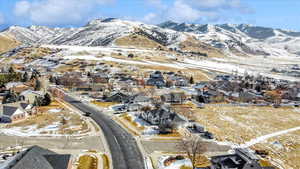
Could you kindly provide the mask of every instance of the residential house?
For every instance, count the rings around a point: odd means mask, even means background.
[[[5,123],[9,123],[25,119],[27,115],[31,112],[32,106],[26,103],[14,103],[12,104],[5,104],[0,106],[0,122]]]
[[[127,111],[138,111],[142,109],[143,107],[143,105],[136,103],[132,103],[134,104],[129,104],[125,107],[127,107]]]
[[[107,74],[103,73],[95,73],[91,75],[92,83],[108,83],[109,82],[109,78]]]
[[[170,123],[174,123],[178,125],[179,125],[183,122],[185,122],[178,114],[173,111],[171,111],[170,107],[165,106],[167,105],[163,105],[153,110],[149,110],[144,112],[140,114],[140,118],[141,118],[146,121],[152,125],[157,125]]]
[[[229,81],[234,79],[234,76],[230,75],[217,75],[214,79],[214,80],[219,81]]]
[[[163,79],[151,78],[149,79],[148,79],[146,83],[148,84],[146,85],[153,86],[162,87],[166,85],[166,83]]]
[[[207,82],[201,82],[197,83],[192,87],[198,90],[205,91],[206,91],[211,88],[213,88],[211,84]]]
[[[43,148],[38,146],[32,146],[24,151],[19,153],[4,163],[2,169],[71,169],[72,167],[71,155],[69,154],[58,154],[52,151]]]
[[[128,101],[128,103],[138,104],[145,105],[149,105],[151,103],[152,99],[148,97],[143,94],[137,94],[132,96],[131,96]]]
[[[160,71],[155,71],[154,73],[150,74],[150,78],[147,80],[146,84],[150,86],[153,86],[162,87],[166,86],[166,83],[162,74]]]
[[[184,92],[170,92],[172,93],[165,94],[161,96],[161,101],[168,103],[177,104],[181,104],[185,101],[186,97]]]
[[[233,154],[217,156],[212,157],[211,160],[212,165],[209,167],[212,169],[275,169],[274,167],[270,166],[261,166],[260,162],[258,157],[252,153],[251,153],[249,149],[245,149],[237,148],[239,149],[235,149],[235,154]]]
[[[23,97],[24,101],[30,104],[33,104],[37,96],[38,97],[43,97],[44,95],[45,94],[41,91],[25,90],[27,91],[23,91],[22,94],[21,92],[19,96],[22,97]]]
[[[18,98],[23,98],[21,97],[19,97],[13,93],[9,90],[5,90],[1,92],[0,93],[0,104],[13,103],[18,101],[20,99]]]
[[[221,92],[214,90],[210,90],[210,89],[206,91],[204,91],[198,90],[198,92],[196,96],[194,96],[194,98],[197,102],[202,103],[220,102],[223,101],[224,97],[224,96]]]
[[[5,99],[9,96],[10,92],[9,90],[1,90],[0,93],[0,104],[2,104],[7,100]]]
[[[180,75],[174,74],[170,75],[170,77],[169,75],[168,80],[172,81],[175,86],[180,87],[185,87],[189,85],[189,80],[185,77]]]
[[[127,97],[127,95],[120,92],[116,92],[111,95],[111,96],[104,98],[104,101],[109,102],[113,102],[120,103],[128,101],[129,97],[128,95]]]

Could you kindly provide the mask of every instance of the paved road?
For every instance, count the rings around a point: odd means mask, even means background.
[[[144,161],[141,153],[134,138],[126,131],[115,122],[107,116],[101,112],[81,102],[76,100],[69,96],[65,96],[65,101],[71,104],[83,112],[91,112],[91,118],[101,127],[103,131],[110,149],[112,157],[114,169],[144,169]]]

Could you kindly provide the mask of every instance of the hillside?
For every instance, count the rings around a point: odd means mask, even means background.
[[[170,48],[182,50],[185,52],[193,52],[202,53],[210,57],[219,56],[223,56],[220,50],[217,49],[208,44],[205,44],[198,40],[194,35],[163,28],[153,25],[148,25],[140,22],[136,22],[110,18],[107,19],[98,19],[90,21],[87,25],[77,28],[53,28],[42,26],[32,26],[27,28],[16,26],[9,27],[9,28],[3,32],[13,37],[14,37],[22,43],[31,45],[34,44],[66,45],[89,46],[103,46],[112,47],[117,46],[124,47],[148,49],[154,49],[167,50]],[[188,41],[188,39],[193,39],[193,41]]]
[[[249,25],[243,24],[238,25],[232,24],[210,25],[208,24],[200,25],[202,24],[195,24],[177,23],[169,21],[158,25],[163,28],[167,28],[181,32],[186,32],[194,34],[197,38],[199,40],[214,47],[218,48],[230,55],[247,56],[256,55],[268,57],[269,56],[283,57],[290,56],[300,56],[300,48],[299,50],[300,42],[300,32],[289,31],[278,29],[269,28]]]
[[[99,20],[101,19],[94,20],[90,22],[86,25],[82,27],[76,28],[52,28],[41,26],[32,26],[27,28],[15,26],[8,28],[5,32],[8,34],[14,36],[18,40],[24,43],[33,44],[43,44],[66,45],[94,46],[113,46],[116,39],[128,36],[135,33],[140,35],[165,46],[169,46],[178,42],[185,38],[184,34],[179,32],[168,29],[164,29],[157,26],[152,25],[148,25],[138,22],[126,21],[117,19],[109,18],[110,19]]]
[[[20,43],[14,39],[5,35],[1,35],[0,33],[0,53],[2,53],[10,50],[18,46],[19,44],[20,46]]]
[[[31,44],[69,45],[86,46],[102,46],[113,47],[115,46],[135,48],[154,49],[167,50],[171,48],[181,50],[181,52],[196,53],[202,56],[214,57],[235,56],[241,57],[257,56],[266,58],[269,57],[300,57],[300,32],[296,32],[277,29],[254,26],[244,24],[238,25],[232,24],[212,25],[208,25],[177,23],[169,21],[156,26],[143,23],[112,18],[106,19],[97,19],[91,21],[83,27],[73,28],[54,28],[42,26],[33,26],[26,28],[25,27],[13,26],[2,32],[25,44]]]

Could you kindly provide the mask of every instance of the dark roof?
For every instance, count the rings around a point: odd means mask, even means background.
[[[247,164],[251,164],[253,169],[274,169],[274,167],[270,166],[266,167],[262,167],[259,163],[259,158],[254,154],[249,151],[249,149],[245,149],[237,148],[239,149],[235,149],[235,154],[223,155],[219,156],[215,156],[211,158],[211,161],[213,165],[212,168],[215,168],[215,166],[221,166],[222,169],[234,169],[238,168],[243,169],[249,168],[247,166]]]
[[[9,161],[4,167],[4,169],[67,169],[70,159],[70,155],[62,155],[56,154],[56,153],[38,146],[33,146],[22,152],[18,154]]]
[[[118,93],[115,93],[109,97],[105,99],[106,101],[111,102],[127,102],[129,97],[129,96],[126,95],[120,92],[116,92]]]
[[[18,108],[17,107],[9,106],[3,106],[3,115],[11,117],[16,111]]]
[[[25,108],[30,104],[24,103],[20,103],[20,105],[23,109],[27,109]]]
[[[58,154],[55,154],[51,155],[44,155],[44,156],[51,165],[53,168],[54,169],[66,169],[68,168],[68,164],[70,159],[70,155],[64,154],[62,155]]]

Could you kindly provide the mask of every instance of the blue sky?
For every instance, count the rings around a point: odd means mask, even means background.
[[[209,23],[213,24],[218,23],[243,23],[269,27],[288,29],[300,31],[299,23],[300,9],[300,0],[0,0],[0,30],[12,25],[28,26],[33,25],[60,26],[65,27],[85,25],[89,20],[97,18],[114,17],[125,19],[142,21],[147,23],[156,24],[164,21],[171,20],[179,22],[196,23]]]

